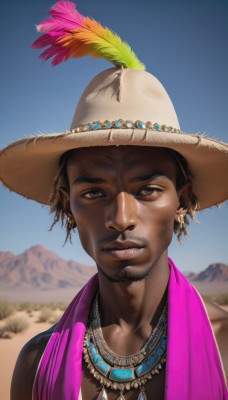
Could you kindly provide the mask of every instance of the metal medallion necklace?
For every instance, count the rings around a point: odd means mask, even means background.
[[[147,400],[145,385],[148,380],[152,379],[154,375],[159,374],[165,365],[166,361],[167,333],[168,309],[167,302],[164,308],[157,324],[152,331],[150,336],[140,351],[130,356],[122,356],[115,353],[109,348],[104,338],[102,333],[98,302],[98,294],[97,294],[92,306],[83,346],[84,359],[90,372],[101,384],[101,391],[98,396],[97,400],[108,400],[108,395],[105,387],[120,392],[116,400],[125,400],[124,393],[130,390],[139,390],[138,400]]]

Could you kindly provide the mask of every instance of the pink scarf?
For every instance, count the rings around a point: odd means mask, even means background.
[[[223,370],[218,349],[204,305],[197,291],[177,268],[169,258],[170,274],[168,289],[168,333],[165,392],[165,400],[228,400],[228,394]],[[79,395],[82,377],[82,354],[83,342],[88,316],[92,300],[98,288],[98,276],[94,275],[72,301],[58,324],[47,345],[39,366],[36,376],[33,389],[33,400],[77,400]]]

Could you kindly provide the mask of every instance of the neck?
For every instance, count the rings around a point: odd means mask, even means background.
[[[156,324],[166,302],[167,294],[166,290],[168,283],[170,271],[169,269],[167,252],[158,260],[158,261],[151,266],[151,270],[147,277],[139,281],[133,282],[110,282],[103,274],[99,273],[99,284],[100,310],[102,326],[108,326],[113,324],[117,324],[124,329],[128,330],[138,330],[144,325],[152,323],[152,326]]]

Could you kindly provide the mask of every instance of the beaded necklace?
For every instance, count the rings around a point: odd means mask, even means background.
[[[122,356],[115,353],[109,348],[104,338],[102,333],[98,302],[98,294],[97,294],[92,306],[83,346],[84,359],[90,372],[100,383],[102,388],[98,396],[97,400],[108,400],[108,395],[105,387],[109,388],[115,391],[119,390],[119,395],[116,400],[125,400],[124,392],[133,389],[140,390],[138,400],[147,400],[146,392],[144,386],[146,382],[161,371],[165,364],[166,360],[167,332],[168,308],[167,302],[163,310],[156,326],[152,331],[150,336],[143,347],[139,352],[129,356]]]

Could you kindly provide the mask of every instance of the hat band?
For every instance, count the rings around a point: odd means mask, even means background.
[[[174,128],[173,127],[162,124],[162,125],[148,121],[146,123],[139,120],[138,121],[134,122],[130,120],[126,120],[118,119],[120,120],[115,120],[113,121],[107,120],[103,122],[99,121],[95,121],[91,123],[82,124],[75,128],[71,129],[71,132],[74,133],[99,130],[110,129],[114,128],[115,129],[146,129],[155,131],[159,132],[160,131],[175,133],[183,133],[180,129]]]

